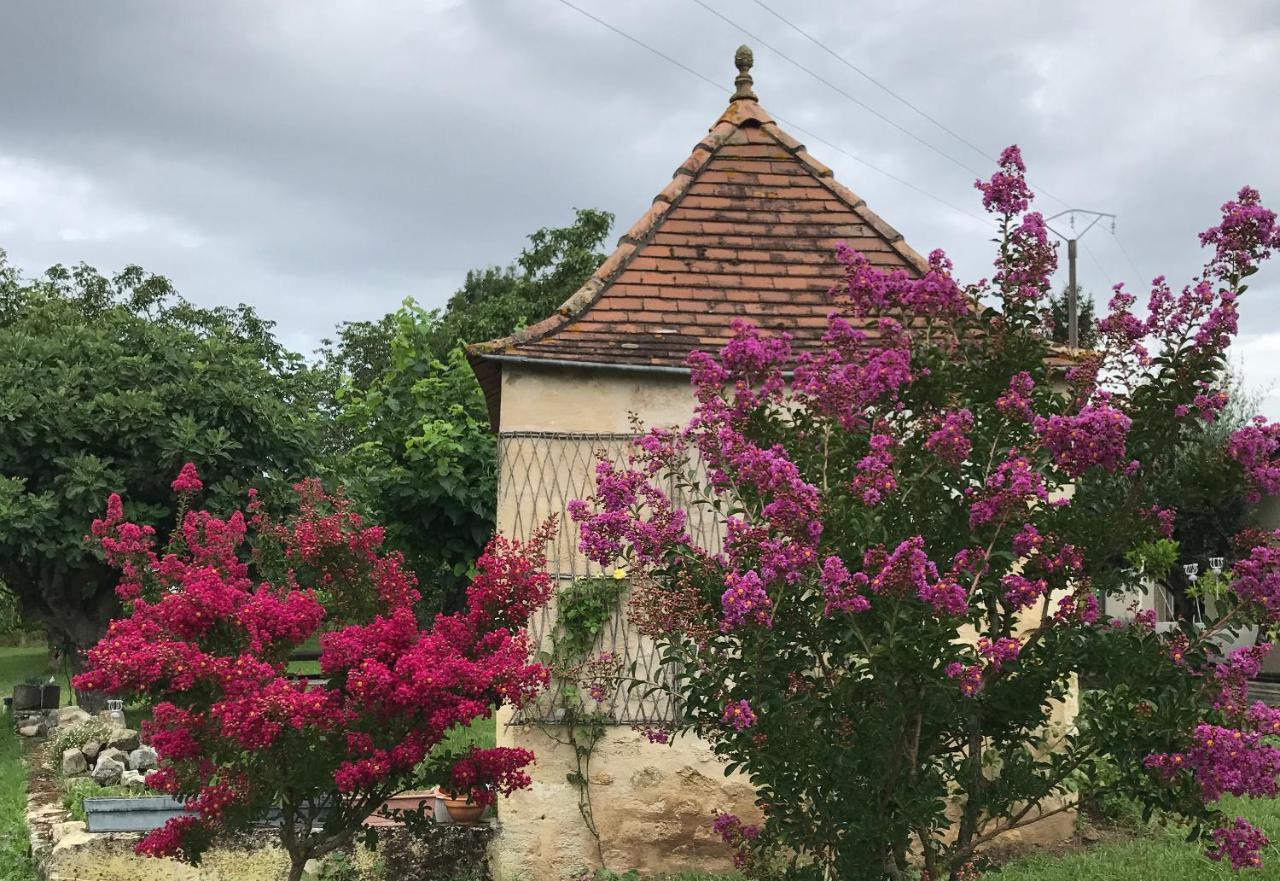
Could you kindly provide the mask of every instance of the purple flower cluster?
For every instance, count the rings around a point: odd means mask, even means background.
[[[903,270],[886,271],[872,264],[866,256],[842,244],[837,246],[836,256],[845,271],[845,283],[833,292],[833,296],[845,303],[854,315],[868,317],[890,313],[904,317],[925,316],[938,318],[959,317],[968,313],[972,307],[970,300],[950,275],[951,263],[940,249],[929,255],[930,270],[922,277],[917,278]]]
[[[1230,436],[1227,446],[1228,455],[1243,468],[1251,502],[1257,502],[1264,495],[1269,496],[1280,494],[1280,464],[1277,460],[1277,452],[1280,448],[1280,423],[1268,423],[1264,416],[1255,416],[1251,423],[1240,428]]]
[[[1216,801],[1226,795],[1275,798],[1278,793],[1276,777],[1280,774],[1280,749],[1267,743],[1260,733],[1204,723],[1194,729],[1191,748],[1184,753],[1152,754],[1145,759],[1145,765],[1168,778],[1183,770],[1192,773],[1206,802]]]
[[[981,191],[984,208],[991,213],[1011,216],[1019,214],[1027,210],[1034,195],[1025,179],[1026,168],[1018,146],[1012,145],[1005,148],[999,158],[999,170],[987,181],[978,180],[974,183],[975,188]]]
[[[977,694],[981,689],[983,681],[983,672],[980,664],[966,665],[960,662],[951,662],[943,671],[948,678],[959,680],[959,691],[968,698]]]
[[[742,574],[730,573],[726,578],[727,587],[721,596],[722,614],[721,628],[726,632],[736,629],[746,623],[751,623],[764,627],[770,626],[773,605],[757,573],[752,570]]]
[[[1047,500],[1047,495],[1043,475],[1034,468],[1027,457],[1014,451],[995,470],[988,478],[981,493],[969,492],[978,497],[970,504],[970,527],[975,529],[994,520],[1016,514],[1025,515],[1028,504],[1036,500]]]
[[[1280,546],[1260,545],[1251,550],[1249,556],[1236,562],[1233,567],[1230,589],[1242,602],[1254,605],[1263,611],[1269,623],[1280,623]]]
[[[756,724],[757,718],[750,705],[745,699],[727,704],[724,708],[721,719],[722,723],[738,731],[746,730]]]
[[[625,547],[630,547],[641,562],[657,563],[676,548],[689,543],[685,512],[674,508],[666,494],[651,483],[649,473],[629,466],[623,468],[609,461],[599,461],[596,467],[596,493],[592,504],[580,499],[572,500],[566,507],[571,518],[580,525],[579,549],[590,559],[604,566],[612,565],[623,553]]]
[[[1075,416],[1056,415],[1047,419],[1036,419],[1036,427],[1045,448],[1068,477],[1078,477],[1095,464],[1113,473],[1124,460],[1127,435],[1132,423],[1131,419],[1119,410],[1104,404],[1086,406]]]
[[[996,399],[996,407],[999,412],[1008,418],[1024,422],[1031,422],[1034,418],[1034,413],[1031,406],[1031,397],[1035,384],[1033,379],[1027,371],[1020,371],[1011,377],[1007,390]]]
[[[920,596],[931,582],[938,580],[939,574],[936,566],[929,558],[924,549],[924,538],[918,535],[904,540],[889,554],[882,548],[869,549],[864,555],[864,570],[876,572],[867,583],[872,593],[894,596]]]
[[[972,444],[968,434],[972,431],[974,421],[972,412],[966,408],[947,412],[936,421],[937,427],[927,438],[923,446],[941,460],[951,465],[957,466],[963,463],[972,452]]]
[[[1280,228],[1276,222],[1276,214],[1262,205],[1258,191],[1246,185],[1238,192],[1236,200],[1225,203],[1221,206],[1222,223],[1200,234],[1201,246],[1213,246],[1215,250],[1212,265],[1221,278],[1242,275],[1245,271],[1270,256],[1271,252],[1280,247]]]
[[[1216,861],[1227,858],[1235,870],[1262,866],[1260,855],[1262,849],[1269,845],[1270,840],[1259,828],[1254,826],[1241,817],[1237,816],[1231,826],[1214,829],[1211,834],[1214,844],[1206,850],[1206,856]]]
[[[969,610],[968,591],[951,576],[921,586],[918,592],[918,598],[932,606],[936,614],[956,616],[963,615]]]
[[[825,600],[823,615],[828,618],[837,612],[852,613],[864,612],[870,608],[870,602],[866,596],[858,591],[868,585],[868,576],[861,572],[851,574],[839,556],[829,556],[824,560],[819,581]]]
[[[898,485],[892,470],[893,461],[892,450],[895,442],[891,436],[884,434],[873,434],[870,439],[870,449],[868,455],[859,460],[856,466],[857,473],[851,483],[850,489],[866,506],[873,507],[883,500],[884,496],[895,491]]]
[[[834,313],[828,319],[828,328],[823,337],[824,348],[820,353],[803,353],[797,358],[792,383],[793,394],[814,416],[835,420],[846,431],[862,431],[869,425],[864,412],[873,404],[894,404],[900,390],[911,381],[911,353],[905,333],[897,321],[886,317],[878,323],[878,334],[874,342],[865,331],[855,329],[849,322]]]

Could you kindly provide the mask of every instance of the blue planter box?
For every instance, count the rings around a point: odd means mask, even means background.
[[[168,796],[145,796],[132,798],[114,797],[86,797],[83,802],[87,823],[86,828],[88,832],[148,832],[162,826],[167,820],[184,814],[183,803]]]
[[[87,797],[83,802],[87,822],[86,831],[94,833],[103,832],[149,832],[162,826],[167,820],[185,814],[183,803],[168,796],[140,796],[136,797]],[[281,817],[279,808],[272,808],[260,823],[271,828],[280,824]],[[317,820],[322,820],[328,810],[318,812]]]

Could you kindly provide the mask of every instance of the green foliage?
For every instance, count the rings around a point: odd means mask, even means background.
[[[1080,348],[1091,349],[1095,346],[1097,339],[1094,304],[1092,296],[1080,291],[1078,301],[1077,328],[1078,332],[1077,341]],[[1069,343],[1069,326],[1068,290],[1065,286],[1062,292],[1050,296],[1048,301],[1049,317],[1053,325],[1051,338],[1054,342],[1064,344]]]
[[[580,209],[572,226],[537,230],[513,266],[472,271],[442,312],[426,311],[409,299],[400,309],[375,322],[347,323],[321,351],[323,372],[333,389],[331,407],[338,413],[331,444],[339,453],[334,467],[355,500],[386,524],[390,545],[402,551],[423,587],[425,611],[458,607],[474,561],[493,529],[496,497],[496,440],[490,429],[484,397],[462,351],[462,344],[506,336],[522,325],[545,318],[584,282],[604,258],[600,250],[613,218],[607,212]]]
[[[559,228],[541,228],[529,236],[529,244],[521,253],[514,265],[503,268],[493,267],[469,272],[462,287],[450,300],[441,318],[435,352],[439,355],[458,344],[480,342],[505,336],[518,328],[546,318],[578,289],[603,260],[602,247],[615,218],[610,213],[593,209],[577,209],[573,225]]]
[[[363,390],[353,386],[345,393],[340,420],[355,442],[341,464],[350,494],[386,524],[389,544],[402,551],[424,589],[424,600],[434,608],[455,608],[460,601],[473,563],[493,529],[496,497],[496,439],[489,430],[483,396],[460,350],[454,350],[444,362],[433,357],[424,342],[434,328],[434,319],[418,307],[408,304],[395,315],[397,332],[391,341],[391,361],[384,373]]]
[[[6,264],[0,251],[0,577],[18,598],[24,611],[45,625],[55,641],[81,648],[94,644],[117,605],[112,591],[115,579],[83,537],[113,491],[125,497],[128,516],[167,533],[175,512],[168,482],[186,460],[196,462],[205,478],[210,502],[216,511],[242,499],[249,485],[284,484],[283,477],[309,470],[319,441],[318,378],[297,355],[279,346],[270,325],[248,307],[200,309],[181,299],[167,280],[131,266],[109,279],[90,267],[53,267],[42,277],[28,282]]]
[[[85,798],[100,798],[137,797],[145,793],[145,786],[118,784],[103,787],[90,778],[76,778],[67,781],[64,786],[63,805],[73,820],[86,821],[84,802]]]
[[[557,632],[554,638],[553,662],[563,665],[576,663],[584,659],[595,646],[601,633],[617,610],[620,600],[627,593],[628,583],[625,579],[598,577],[576,580],[561,588],[556,595],[557,619]]]
[[[25,820],[27,797],[25,769],[22,756],[22,741],[10,725],[0,726],[0,879],[7,881],[35,881],[35,865],[28,854],[28,832]],[[18,648],[0,647],[0,693],[6,694],[32,670],[41,668],[45,660],[47,651],[42,647],[26,647]]]
[[[1169,539],[1161,538],[1154,541],[1144,542],[1129,550],[1125,556],[1132,566],[1146,576],[1159,581],[1165,579],[1178,560],[1179,546],[1177,542]]]
[[[59,761],[63,752],[71,748],[81,749],[90,741],[98,741],[103,747],[114,726],[105,720],[92,718],[76,725],[58,727],[56,735],[47,743],[48,754],[55,762]]]

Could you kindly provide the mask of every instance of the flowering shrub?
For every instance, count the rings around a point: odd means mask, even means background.
[[[1074,807],[1073,780],[1106,759],[1114,791],[1190,820],[1212,858],[1255,866],[1266,836],[1214,807],[1222,794],[1274,796],[1280,756],[1267,737],[1280,729],[1280,714],[1244,697],[1265,645],[1223,656],[1223,636],[1244,625],[1280,623],[1280,534],[1244,548],[1213,623],[1158,632],[1150,614],[1126,614],[1124,605],[1143,577],[1133,562],[1171,538],[1178,513],[1157,505],[1151,482],[1187,445],[1199,442],[1227,396],[1218,385],[1245,280],[1280,244],[1274,216],[1249,188],[1223,207],[1223,222],[1201,236],[1212,254],[1202,274],[1178,294],[1157,278],[1145,316],[1132,311],[1137,298],[1118,286],[1091,352],[1067,353],[1053,346],[1043,318],[1056,256],[1013,147],[992,178],[977,185],[1002,230],[992,281],[961,287],[941,251],[930,255],[924,277],[879,269],[848,248],[836,254],[845,271],[819,351],[793,354],[787,335],[767,336],[744,322],[718,356],[695,352],[689,359],[696,402],[694,419],[681,430],[654,429],[638,440],[628,462],[600,465],[595,498],[572,505],[585,553],[605,566],[626,565],[635,583],[631,618],[661,646],[675,696],[686,713],[675,728],[698,733],[756,786],[765,819],[758,828],[724,815],[715,824],[749,872],[772,851],[791,855],[792,877],[860,879],[909,878],[917,860],[929,878],[968,878],[977,850],[998,835]],[[1273,456],[1280,434],[1263,420],[1234,434],[1222,454],[1235,460],[1221,492],[1259,495],[1280,489]],[[673,475],[687,496],[721,517],[722,545],[699,547],[660,487]],[[1087,682],[1076,715],[1071,697]]]
[[[383,530],[363,523],[342,496],[327,496],[316,480],[297,485],[298,512],[281,522],[266,515],[256,500],[224,520],[188,506],[203,485],[190,464],[173,483],[183,515],[166,552],[156,551],[152,529],[126,521],[120,496],[111,496],[105,517],[93,523],[93,534],[122,576],[117,592],[129,611],[89,653],[90,669],[76,678],[75,686],[153,700],[154,712],[143,733],[159,754],[160,768],[147,777],[149,787],[186,800],[187,813],[141,839],[138,852],[197,860],[218,834],[241,829],[279,809],[282,844],[291,856],[291,880],[301,877],[303,863],[345,845],[388,797],[412,786],[437,782],[484,805],[530,782],[523,769],[534,759],[526,749],[472,749],[460,755],[432,751],[450,728],[488,715],[501,703],[524,704],[546,684],[546,669],[529,661],[526,620],[551,592],[542,552],[550,524],[525,544],[495,538],[480,558],[463,612],[437,616],[429,630],[419,625],[413,608],[420,595],[398,554],[382,553]],[[285,669],[291,651],[318,636],[322,682],[290,678]]]

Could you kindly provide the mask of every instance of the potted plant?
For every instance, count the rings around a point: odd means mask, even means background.
[[[21,683],[14,685],[12,697],[12,708],[14,712],[37,710],[41,708],[42,702],[42,677],[36,676],[29,676]]]
[[[461,824],[472,824],[478,821],[486,810],[486,806],[472,801],[467,795],[459,796],[441,789],[438,795],[436,820]]]

